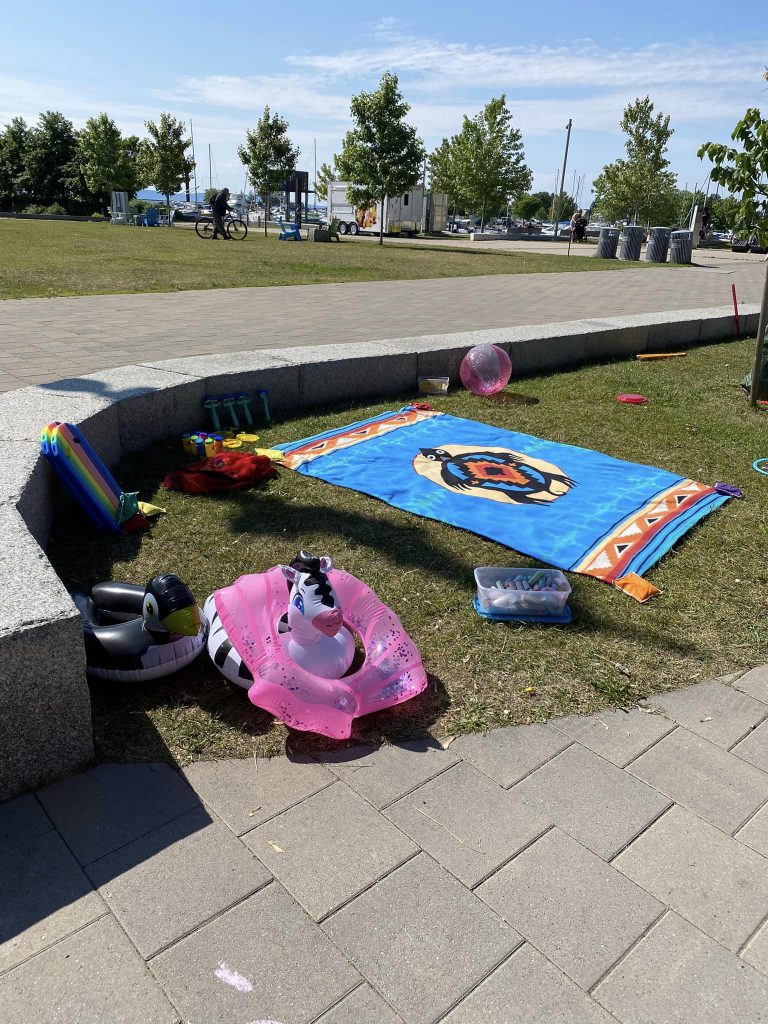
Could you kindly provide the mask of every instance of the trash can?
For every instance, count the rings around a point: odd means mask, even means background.
[[[639,261],[644,232],[644,228],[639,225],[626,225],[623,230],[620,237],[621,246],[619,259],[629,261]]]
[[[677,264],[690,264],[692,260],[692,253],[693,233],[689,230],[678,230],[671,232],[670,257],[670,262]]]
[[[596,258],[611,259],[615,259],[620,233],[618,228],[605,227],[601,229],[595,254]]]
[[[658,263],[665,263],[667,259],[671,233],[671,229],[667,227],[657,227],[650,228],[648,243],[645,256],[646,261]]]

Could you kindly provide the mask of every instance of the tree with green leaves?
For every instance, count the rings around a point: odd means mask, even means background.
[[[454,154],[451,142],[448,138],[444,138],[440,144],[428,157],[428,169],[430,189],[435,192],[445,193],[455,202],[457,198],[457,192],[454,159]]]
[[[533,219],[539,212],[541,205],[540,197],[536,195],[526,194],[521,194],[515,201],[512,208],[515,215],[526,221]]]
[[[525,163],[524,151],[521,132],[512,125],[512,115],[506,104],[506,98],[504,94],[492,100],[473,118],[465,116],[461,132],[450,140],[451,170],[458,201],[464,208],[481,215],[481,231],[487,218],[497,215],[517,196],[530,188],[533,175]]]
[[[134,139],[124,139],[116,125],[104,112],[97,117],[88,119],[78,136],[78,156],[83,177],[90,192],[104,204],[108,203],[111,191],[125,191],[132,197],[141,187]]]
[[[333,163],[330,164],[323,162],[318,170],[315,185],[315,198],[327,201],[328,197],[328,189],[330,181],[338,180],[338,172]]]
[[[16,212],[25,206],[27,201],[25,193],[26,185],[25,173],[26,161],[26,152],[29,140],[30,131],[22,117],[14,117],[0,134],[0,209]]]
[[[706,202],[710,212],[710,223],[715,230],[737,230],[740,218],[740,202],[737,197],[730,195],[715,195],[708,198]]]
[[[204,197],[204,201],[206,205],[210,205],[218,193],[219,190],[216,188],[210,187],[205,190]]]
[[[192,141],[186,137],[186,125],[169,114],[162,112],[158,123],[147,121],[145,125],[150,137],[141,143],[139,149],[139,162],[144,180],[166,197],[166,210],[170,213],[170,196],[180,191],[189,159],[186,152]]]
[[[72,197],[72,181],[77,177],[77,139],[72,122],[56,111],[47,111],[40,115],[37,125],[29,131],[24,153],[24,167],[19,184],[33,203],[45,207],[58,204],[69,210]]]
[[[271,193],[280,190],[283,184],[295,170],[300,150],[292,144],[288,136],[288,122],[276,113],[271,115],[269,106],[265,106],[264,111],[255,129],[246,131],[246,144],[238,147],[238,156],[247,169],[249,180],[265,206],[264,230],[266,237],[269,214],[269,198]]]
[[[735,227],[745,235],[756,234],[760,246],[768,245],[768,119],[763,118],[759,109],[749,108],[742,119],[737,123],[731,135],[734,146],[721,143],[709,142],[702,145],[697,153],[700,158],[707,156],[712,162],[711,179],[728,189],[739,201]],[[764,381],[763,353],[765,345],[765,335],[768,330],[768,271],[767,267],[760,318],[750,397],[752,404],[756,403],[768,381]]]
[[[341,152],[336,158],[339,173],[342,179],[350,183],[347,192],[349,202],[359,207],[370,207],[379,201],[382,205],[382,215],[379,226],[379,244],[383,244],[384,220],[384,207],[387,197],[407,193],[420,179],[424,155],[424,147],[414,128],[403,120],[410,108],[400,92],[397,75],[388,71],[382,75],[378,88],[372,92],[362,92],[351,99],[350,110],[354,127],[345,135]]]
[[[654,115],[655,106],[647,96],[627,105],[619,125],[626,136],[625,147],[627,156],[605,166],[593,184],[595,195],[593,208],[608,221],[627,219],[632,223],[667,224],[675,221],[677,205],[676,175],[667,169],[670,165],[666,155],[669,140],[674,131],[669,125],[670,117],[659,113]]]

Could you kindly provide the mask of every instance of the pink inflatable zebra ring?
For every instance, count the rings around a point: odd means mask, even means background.
[[[427,685],[427,678],[418,649],[395,614],[364,583],[342,570],[334,569],[330,557],[317,558],[302,550],[290,566],[277,566],[264,573],[245,575],[229,586],[215,592],[205,601],[204,612],[210,625],[208,651],[216,666],[230,682],[247,689],[251,702],[275,715],[291,728],[319,733],[337,739],[349,738],[354,718],[398,704],[418,695]],[[362,666],[350,672],[356,651],[355,638],[365,654]]]

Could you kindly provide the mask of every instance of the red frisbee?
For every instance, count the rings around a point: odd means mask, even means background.
[[[646,404],[648,400],[645,396],[638,394],[633,394],[623,394],[617,395],[616,401],[628,404]]]

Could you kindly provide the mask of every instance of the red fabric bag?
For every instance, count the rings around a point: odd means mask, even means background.
[[[277,475],[272,463],[267,457],[239,451],[223,451],[181,470],[170,473],[163,481],[163,488],[171,490],[177,490],[192,494],[219,493],[246,488]]]

